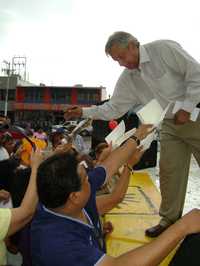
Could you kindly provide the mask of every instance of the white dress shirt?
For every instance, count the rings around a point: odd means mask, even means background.
[[[155,98],[164,109],[169,103],[172,103],[171,108],[165,117],[169,118],[173,117],[172,111],[175,101],[182,101],[182,109],[191,112],[200,101],[200,64],[185,51],[182,48],[178,43],[168,40],[158,40],[139,47],[139,53],[140,57],[138,69],[131,70],[127,69],[124,69],[117,82],[111,100],[100,106],[95,106],[83,108],[83,117],[90,117],[94,119],[110,120],[111,119],[120,117],[128,111],[132,107],[140,104],[143,105],[147,104],[151,99]]]

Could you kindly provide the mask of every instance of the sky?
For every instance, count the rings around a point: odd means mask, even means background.
[[[195,58],[200,62],[200,28],[199,15],[200,5],[198,0],[168,0],[166,1],[158,0],[61,0],[0,0],[0,64],[5,60],[11,62],[13,57],[18,56],[27,57],[27,76],[29,81],[38,85],[42,83],[48,86],[72,86],[76,84],[81,84],[84,86],[103,86],[107,88],[107,95],[112,94],[116,82],[120,74],[123,69],[115,62],[110,58],[106,56],[104,50],[105,44],[109,36],[115,31],[123,30],[132,33],[142,44],[153,41],[157,39],[171,39],[178,42]]]

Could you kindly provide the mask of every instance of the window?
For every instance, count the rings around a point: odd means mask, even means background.
[[[2,89],[0,91],[0,101],[5,101],[6,90]]]
[[[15,90],[13,90],[9,89],[8,92],[8,101],[14,101],[15,99]],[[0,89],[0,101],[5,101],[6,97],[6,90],[4,89]]]
[[[25,89],[25,102],[30,103],[35,103],[33,102],[39,103],[43,102],[43,89],[41,88],[29,88]]]
[[[71,88],[70,90],[65,88],[51,88],[51,92],[52,102],[55,103],[61,103],[59,104],[70,103],[71,101]]]
[[[79,89],[78,92],[78,103],[81,104],[96,104],[99,100],[99,92],[98,90],[86,89]]]
[[[15,90],[9,90],[8,93],[8,101],[15,101]]]

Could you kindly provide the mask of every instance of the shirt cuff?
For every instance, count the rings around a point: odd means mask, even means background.
[[[192,102],[185,100],[183,103],[182,108],[180,108],[190,113],[193,111],[196,105],[194,102]]]
[[[85,118],[91,117],[91,112],[92,114],[91,109],[91,107],[83,107],[82,110],[82,117]]]

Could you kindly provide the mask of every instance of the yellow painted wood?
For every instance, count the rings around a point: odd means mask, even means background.
[[[146,237],[144,233],[147,228],[152,226],[159,222],[159,218],[158,212],[160,201],[160,194],[151,179],[148,173],[142,172],[137,172],[131,177],[128,190],[124,199],[118,206],[105,215],[105,221],[111,221],[114,227],[114,230],[111,235],[108,236],[106,240],[107,251],[108,255],[116,257],[130,250],[138,247],[148,243],[154,239]],[[159,266],[167,266],[169,263],[175,252],[174,250]]]

